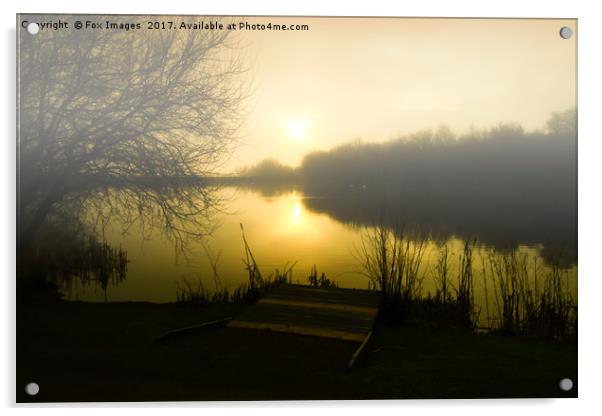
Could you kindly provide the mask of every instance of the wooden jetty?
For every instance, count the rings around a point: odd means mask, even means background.
[[[352,368],[366,348],[372,336],[372,328],[379,310],[380,296],[378,292],[366,290],[331,288],[323,288],[289,284],[277,287],[236,317],[230,317],[172,330],[165,333],[154,341],[159,342],[182,336],[197,330],[222,325],[233,328],[270,331],[343,340],[360,343],[348,364],[348,368]]]
[[[366,290],[322,288],[297,285],[282,285],[269,293],[240,315],[229,321],[227,327],[271,331],[338,339],[362,343],[347,366],[352,367],[370,339],[374,322],[378,313],[380,297],[378,292]]]

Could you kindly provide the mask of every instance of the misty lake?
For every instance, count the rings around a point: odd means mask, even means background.
[[[318,274],[324,273],[341,287],[354,288],[368,288],[369,280],[363,273],[360,254],[363,237],[367,229],[360,218],[353,219],[335,214],[343,207],[327,211],[326,206],[347,205],[350,201],[309,195],[298,189],[264,190],[252,188],[226,187],[219,191],[224,201],[223,211],[215,217],[215,230],[204,244],[214,256],[219,254],[218,271],[222,286],[231,289],[248,282],[248,275],[243,262],[244,250],[240,224],[244,225],[246,237],[263,275],[268,276],[277,269],[281,271],[293,265],[292,282],[306,284],[311,270],[315,264]],[[196,282],[200,279],[208,292],[215,290],[214,274],[205,250],[201,243],[191,243],[187,257],[178,255],[173,242],[159,232],[153,233],[149,239],[143,239],[134,227],[124,236],[123,225],[116,222],[108,226],[104,233],[107,242],[126,251],[129,261],[126,280],[108,288],[108,301],[120,301],[172,302],[176,300],[176,291],[183,278]],[[450,252],[451,270],[457,269],[465,240],[449,231],[427,241],[421,267],[423,293],[435,292],[435,268],[442,244],[447,244]],[[492,244],[477,242],[473,263],[475,274],[475,303],[481,310],[481,320],[485,318],[485,308],[495,309],[491,299],[485,303],[486,279],[482,272],[486,259],[504,248]],[[536,268],[539,276],[549,273],[550,267],[542,256],[543,244],[518,243],[510,249],[521,256],[528,256],[530,270]],[[76,281],[65,292],[67,299],[104,302],[104,291],[93,284],[83,285]],[[562,267],[562,282],[576,300],[577,286],[577,267],[575,263]],[[477,241],[488,241],[487,235],[476,235]],[[361,213],[365,207],[353,206],[354,212]]]

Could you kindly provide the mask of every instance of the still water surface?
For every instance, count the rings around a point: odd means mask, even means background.
[[[369,280],[362,272],[359,254],[362,244],[362,231],[360,227],[313,210],[312,198],[297,190],[290,190],[271,196],[245,188],[225,188],[220,192],[227,201],[225,212],[218,216],[215,231],[204,243],[215,254],[219,254],[218,272],[223,286],[232,289],[247,282],[248,277],[243,264],[244,250],[240,224],[244,224],[246,237],[264,277],[293,263],[293,282],[305,283],[312,267],[316,265],[319,274],[324,272],[328,278],[337,282],[340,287],[367,288]],[[201,244],[193,243],[186,259],[177,255],[173,242],[158,232],[145,241],[133,229],[129,235],[122,235],[122,225],[115,221],[106,231],[105,237],[109,244],[122,247],[127,253],[130,261],[126,280],[117,286],[109,287],[108,301],[133,301],[172,302],[176,300],[176,290],[183,277],[193,281],[200,279],[209,291],[215,290],[213,274],[208,258]],[[434,271],[441,242],[428,241],[420,272],[424,276],[423,291],[435,292]],[[484,309],[482,261],[494,248],[481,245],[475,249],[474,258],[475,280],[475,302]],[[67,298],[88,301],[104,301],[104,291],[92,285],[73,284],[67,294]],[[449,235],[445,241],[451,251],[452,271],[456,266],[464,244],[462,239]],[[546,273],[545,262],[539,256],[539,246],[519,244],[516,249],[520,253],[528,254],[532,259],[537,258],[540,273]],[[577,265],[563,271],[563,281],[576,298]]]

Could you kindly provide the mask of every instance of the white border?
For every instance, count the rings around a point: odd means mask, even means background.
[[[2,2],[2,58],[1,64],[3,91],[1,118],[4,135],[0,141],[2,213],[0,217],[0,263],[3,267],[1,301],[3,340],[0,344],[1,369],[0,384],[0,404],[10,407],[9,413],[29,414],[41,410],[50,415],[81,414],[86,406],[85,414],[105,414],[108,407],[122,407],[118,412],[140,411],[150,415],[163,415],[168,407],[183,413],[196,414],[200,411],[221,414],[248,413],[252,415],[278,414],[305,415],[309,412],[330,413],[334,411],[362,415],[373,409],[378,412],[396,414],[404,413],[451,414],[506,415],[511,412],[544,412],[551,415],[573,413],[595,413],[602,407],[599,398],[601,349],[599,324],[601,283],[599,240],[602,235],[599,218],[602,212],[599,181],[602,162],[600,118],[602,91],[600,87],[602,16],[596,11],[596,1],[558,0],[529,3],[523,0],[486,1],[454,0],[398,2],[379,0],[316,1],[242,0],[187,1],[183,0],[150,0],[144,1],[104,0],[92,5],[90,1],[74,0],[24,0],[13,4],[9,1]],[[168,403],[144,404],[51,405],[42,410],[42,406],[14,406],[14,298],[15,248],[15,13],[93,13],[271,15],[400,16],[579,18],[579,295],[580,310],[579,359],[579,400],[491,400],[352,402]]]

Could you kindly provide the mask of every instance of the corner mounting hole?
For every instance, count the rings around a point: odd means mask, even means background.
[[[571,28],[567,26],[565,26],[560,29],[559,33],[562,39],[568,39],[572,37],[573,32]]]
[[[573,381],[569,378],[565,378],[561,380],[560,379],[559,385],[560,389],[564,391],[568,391],[572,390],[573,386]]]
[[[33,35],[37,34],[39,32],[40,28],[38,24],[34,22],[32,22],[27,25],[27,32]]]
[[[25,391],[28,395],[33,396],[37,395],[38,394],[40,389],[38,384],[34,382],[30,382],[32,383],[28,383],[25,387]]]

